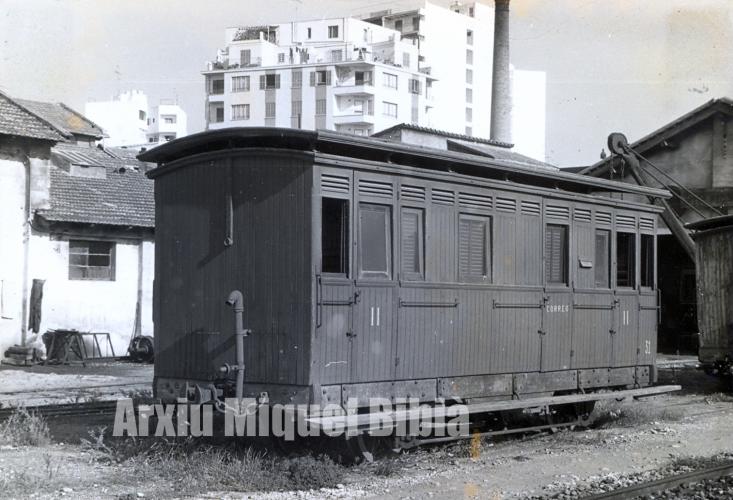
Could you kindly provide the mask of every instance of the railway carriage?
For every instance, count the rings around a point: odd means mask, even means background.
[[[155,324],[155,395],[165,401],[189,400],[200,404],[227,397],[255,397],[273,403],[345,404],[347,399],[416,397],[425,402],[454,398],[473,403],[517,401],[585,393],[607,388],[638,390],[656,382],[655,362],[658,307],[655,265],[655,225],[660,208],[637,200],[669,195],[664,191],[464,154],[330,132],[266,128],[231,128],[188,136],[143,153],[139,158],[160,164],[148,174],[155,180],[156,221]],[[233,290],[242,291],[243,324],[249,331],[238,359],[234,315],[226,300]]]

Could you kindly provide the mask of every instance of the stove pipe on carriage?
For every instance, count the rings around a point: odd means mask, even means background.
[[[509,6],[510,0],[495,0],[494,42],[493,49],[492,90],[490,140],[512,143],[512,135],[511,131],[512,125],[511,109],[512,105],[510,64],[509,27]]]

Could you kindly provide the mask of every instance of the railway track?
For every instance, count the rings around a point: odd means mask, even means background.
[[[117,400],[103,401],[36,406],[23,407],[27,412],[37,414],[45,418],[51,418],[68,417],[113,415],[116,408]],[[0,411],[0,421],[6,420],[18,408],[2,408]]]
[[[641,483],[613,491],[583,497],[583,500],[618,500],[627,499],[656,494],[684,485],[709,480],[717,480],[723,477],[733,474],[733,461],[725,464],[677,475],[672,476],[649,482]]]

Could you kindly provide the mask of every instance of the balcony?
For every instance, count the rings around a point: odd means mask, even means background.
[[[373,115],[362,113],[339,113],[333,115],[333,121],[334,125],[352,125],[356,126],[375,125],[375,119]]]

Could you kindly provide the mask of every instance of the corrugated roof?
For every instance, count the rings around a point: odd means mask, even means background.
[[[154,228],[155,212],[153,190],[153,182],[144,175],[149,165],[134,159],[123,159],[115,157],[101,149],[63,144],[52,148],[54,164],[51,169],[50,202],[51,208],[37,213],[45,219],[51,221]],[[79,165],[92,165],[103,166],[106,171],[106,178],[84,177],[73,175],[61,166],[70,164]]]
[[[663,126],[651,133],[643,137],[630,145],[633,150],[643,154],[645,152],[697,124],[709,118],[717,113],[723,113],[733,116],[733,100],[727,97],[711,99],[711,100]],[[607,169],[614,157],[613,155],[609,155],[608,157],[583,170],[581,174],[592,175],[599,175]]]
[[[53,141],[60,141],[64,140],[64,136],[56,130],[52,126],[24,108],[8,96],[0,92],[0,135],[6,135]]]
[[[86,117],[67,106],[62,103],[54,103],[15,98],[14,101],[22,106],[32,113],[49,123],[58,131],[65,136],[69,137],[75,134],[80,135],[88,136],[98,139],[102,139],[105,135],[102,129]]]

